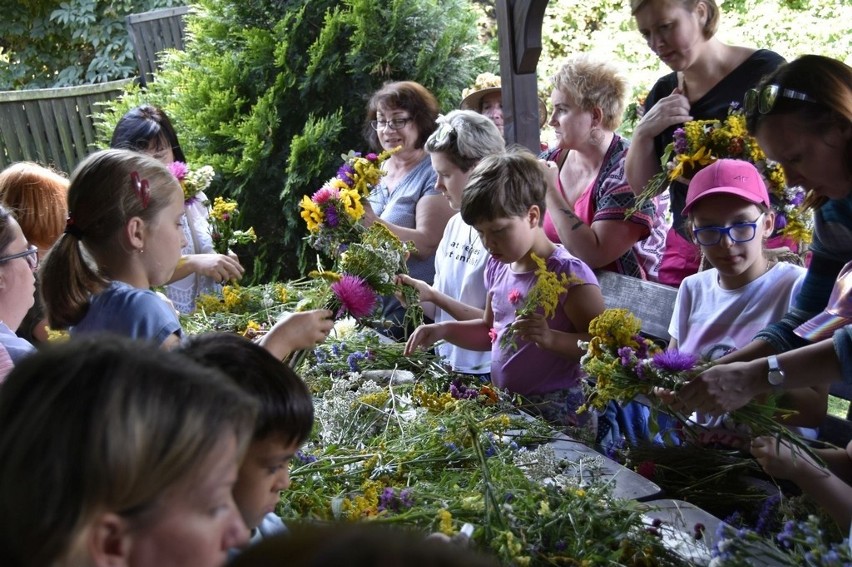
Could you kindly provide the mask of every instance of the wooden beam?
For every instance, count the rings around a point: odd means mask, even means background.
[[[541,37],[543,18],[548,0],[497,0],[496,5],[497,13],[503,112],[504,116],[504,134],[507,144],[521,144],[537,154],[540,150],[540,123],[536,71],[542,48]]]

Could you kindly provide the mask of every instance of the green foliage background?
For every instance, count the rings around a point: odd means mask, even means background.
[[[101,82],[134,76],[137,71],[132,47],[124,19],[126,15],[166,7],[185,4],[184,0],[4,0],[0,25],[0,90],[58,87]]]
[[[162,106],[175,123],[183,146],[193,164],[211,164],[219,173],[211,194],[224,194],[240,202],[245,225],[252,225],[260,236],[257,249],[240,251],[244,264],[253,255],[255,280],[297,277],[311,258],[303,252],[304,223],[299,216],[298,201],[336,173],[342,152],[368,150],[362,131],[367,99],[386,80],[415,79],[436,94],[444,109],[451,110],[486,59],[476,39],[476,16],[465,0],[298,0],[287,2],[272,0],[202,0],[186,23],[190,38],[185,52],[172,52],[148,93],[133,92],[105,112],[100,136],[106,141],[119,117],[129,108],[143,101]]]

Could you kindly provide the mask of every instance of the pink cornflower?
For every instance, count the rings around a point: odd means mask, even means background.
[[[489,335],[490,340],[493,344],[497,339],[498,337],[498,333],[496,329],[492,327],[493,328],[490,328],[488,333]]]
[[[331,199],[335,199],[339,198],[339,192],[336,188],[328,187],[324,186],[315,192],[311,198],[312,202],[316,204],[322,204]]]
[[[377,300],[376,294],[362,278],[349,274],[342,276],[340,280],[332,284],[331,288],[341,305],[341,307],[337,314],[338,317],[347,312],[355,318],[365,317],[371,314],[376,304]]]
[[[175,161],[167,165],[169,170],[178,180],[183,180],[188,172],[188,166],[183,162]]]
[[[508,298],[509,302],[513,305],[517,305],[522,299],[522,295],[520,291],[516,289],[512,289],[508,294]]]

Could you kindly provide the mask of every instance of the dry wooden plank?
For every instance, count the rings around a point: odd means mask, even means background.
[[[642,332],[650,336],[668,343],[669,337],[668,328],[673,312],[677,289],[657,283],[639,279],[608,271],[596,272],[605,304],[607,308],[625,308],[629,310],[642,321]]]

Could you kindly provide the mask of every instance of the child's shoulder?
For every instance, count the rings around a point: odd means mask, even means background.
[[[546,265],[549,271],[556,273],[564,273],[570,276],[574,276],[581,279],[585,282],[597,285],[598,281],[592,269],[584,262],[570,253],[562,245],[556,245],[554,251],[546,261]]]

